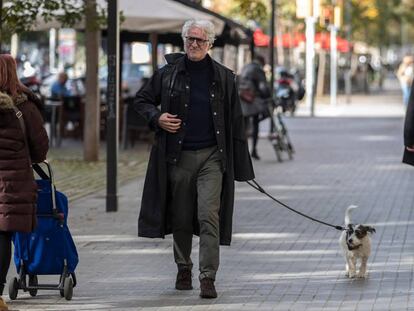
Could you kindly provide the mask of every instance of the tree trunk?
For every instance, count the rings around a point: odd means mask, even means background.
[[[0,0],[0,54],[2,51],[2,17],[3,19],[2,15],[3,5],[3,0]]]
[[[85,11],[86,29],[85,33],[86,49],[86,94],[84,110],[84,139],[83,143],[84,157],[84,161],[98,161],[99,157],[99,145],[100,123],[100,95],[98,81],[98,68],[100,35],[99,26],[96,25],[97,16],[96,5],[96,0],[85,0],[86,12]]]
[[[152,57],[151,56],[152,64],[152,72],[155,72],[158,68],[158,52],[157,54],[158,46],[158,34],[156,33],[151,33],[150,36],[151,45]]]

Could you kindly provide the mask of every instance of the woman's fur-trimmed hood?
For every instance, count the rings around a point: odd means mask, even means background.
[[[15,104],[16,106],[28,100],[28,97],[24,94],[20,94],[14,97],[12,97],[9,95],[3,92],[0,92],[0,110],[7,109],[11,109]]]

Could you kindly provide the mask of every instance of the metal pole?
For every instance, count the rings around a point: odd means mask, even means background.
[[[330,105],[333,107],[337,105],[337,41],[336,36],[337,38],[337,30],[336,26],[332,24],[331,26],[330,24],[330,50],[331,54],[330,61]]]
[[[57,33],[55,28],[51,28],[49,32],[49,70],[51,71],[55,69],[56,69],[56,35]]]
[[[107,186],[106,209],[107,212],[117,211],[118,203],[118,196],[117,192],[118,188],[117,175],[118,149],[119,142],[118,138],[119,108],[119,61],[119,22],[118,5],[117,0],[108,0],[108,36],[107,40],[108,64],[107,106],[107,131],[106,135],[107,143]]]
[[[14,33],[11,37],[10,49],[10,53],[12,56],[12,57],[16,58],[18,50],[19,44],[19,38],[18,34]]]
[[[276,5],[275,0],[271,0],[271,20],[270,31],[269,52],[269,58],[271,74],[270,77],[270,93],[273,99],[274,89],[274,48],[275,26],[275,9]],[[273,126],[273,122],[270,122],[270,126],[269,131],[271,134],[274,130]],[[271,109],[272,115],[271,117],[273,117],[273,106]]]
[[[346,101],[347,103],[351,103],[352,85],[352,50],[350,46],[350,44],[352,37],[352,22],[351,18],[352,18],[351,12],[352,8],[351,0],[346,0],[345,15],[347,31],[347,39],[349,47],[348,56],[347,54],[348,60],[348,65],[346,75],[345,85]]]
[[[275,27],[275,9],[276,5],[275,0],[271,0],[271,23],[269,47],[269,58],[271,70],[270,84],[270,88],[272,96],[273,96],[274,88],[274,47]]]
[[[315,17],[311,16],[306,17],[306,95],[307,93],[306,100],[306,105],[310,110],[310,114],[313,118],[314,114],[314,86],[315,74],[314,63],[315,51],[314,47],[315,35]]]

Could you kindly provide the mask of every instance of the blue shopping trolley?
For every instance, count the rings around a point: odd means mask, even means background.
[[[73,289],[76,285],[76,280],[75,269],[78,263],[78,254],[67,224],[68,210],[68,201],[66,196],[55,189],[52,170],[48,162],[44,161],[41,165],[37,164],[33,164],[34,171],[39,175],[40,179],[36,180],[38,187],[38,195],[36,215],[37,215],[37,226],[34,232],[28,233],[16,233],[12,236],[15,249],[14,254],[14,261],[19,275],[10,280],[9,285],[9,297],[13,300],[17,298],[18,290],[28,291],[31,296],[36,297],[38,290],[59,290],[62,297],[69,301],[72,297],[73,293]],[[60,275],[59,284],[39,284],[38,279],[38,275]],[[47,172],[41,167],[43,166],[47,167]]]

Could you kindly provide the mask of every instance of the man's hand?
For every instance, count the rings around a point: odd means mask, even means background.
[[[169,113],[166,112],[162,114],[161,115],[158,120],[159,126],[166,131],[172,133],[176,133],[179,129],[181,125],[181,120],[177,118],[177,115],[173,115]]]
[[[412,152],[414,152],[414,145],[410,147],[406,146],[407,151]]]

